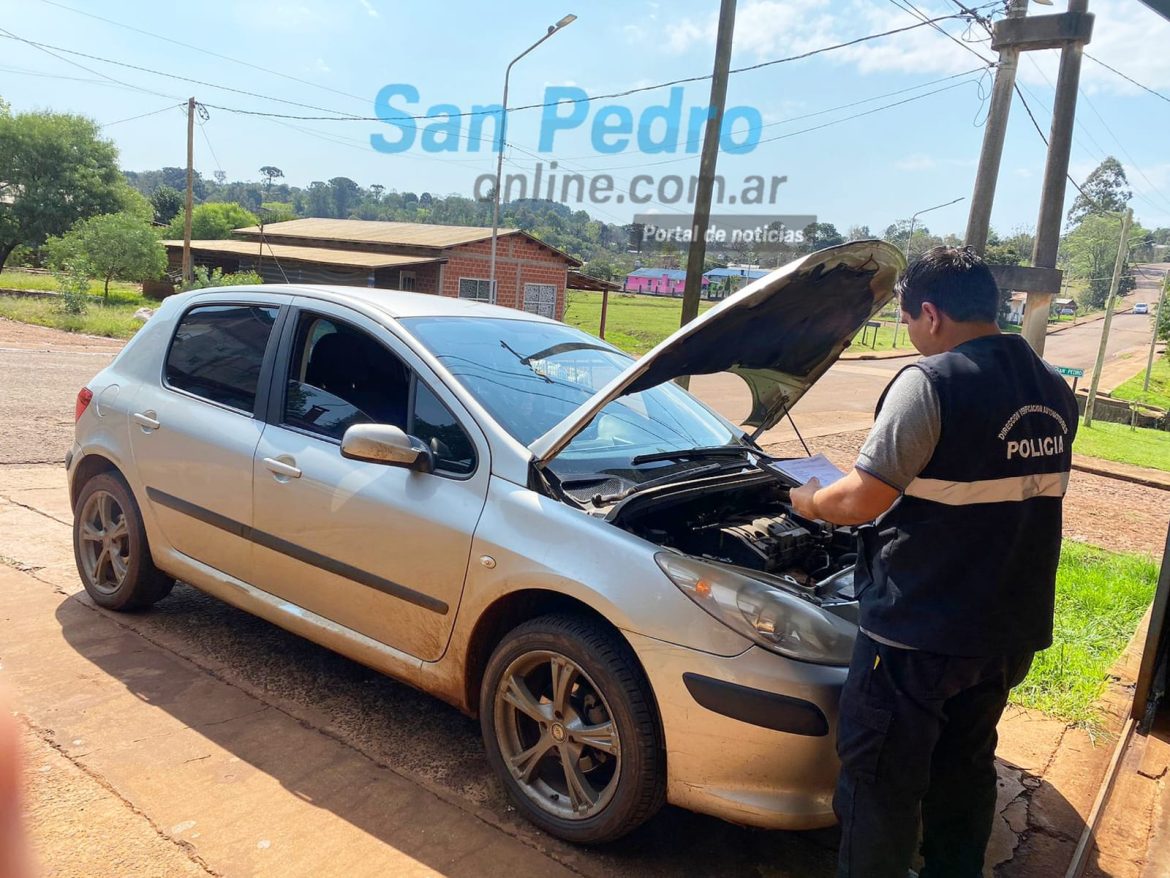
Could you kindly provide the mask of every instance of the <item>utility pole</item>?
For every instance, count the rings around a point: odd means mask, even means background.
[[[1014,89],[1020,51],[1019,45],[1009,43],[1000,49],[990,105],[984,128],[984,137],[966,232],[966,243],[982,255],[985,251],[990,225],[990,220]],[[1025,17],[1029,0],[1012,0],[1006,17],[1013,19]]]
[[[1080,16],[1088,21],[1084,39],[1065,42],[1062,48],[1054,100],[1052,123],[1048,140],[1048,152],[1032,259],[1032,267],[1055,270],[1062,223],[1082,56],[1093,23],[1088,13],[1088,0],[1069,0],[1067,16]],[[1028,291],[1022,334],[1038,356],[1043,356],[1047,330],[1047,323],[1053,292]]]
[[[698,315],[706,248],[705,236],[709,225],[712,192],[719,147],[729,74],[736,7],[736,0],[721,0],[708,117],[702,150],[687,262],[680,326],[686,325]],[[681,376],[676,383],[685,388],[689,386],[689,376]]]
[[[1164,281],[1153,323],[1153,330],[1148,355],[1147,366],[1143,383],[1143,392],[1148,391],[1159,328],[1162,318],[1168,289],[1170,289],[1170,271],[1166,271]]]
[[[1132,209],[1127,208],[1123,215],[1117,255],[1112,275],[1109,294],[1107,299],[1101,337],[1084,414],[1084,427],[1092,426],[1092,420],[1100,376],[1103,368],[1114,305],[1119,287],[1121,270],[1128,251],[1128,239],[1130,226],[1132,219]]]
[[[182,269],[183,281],[185,285],[190,283],[192,279],[192,266],[191,245],[192,229],[194,158],[194,125],[196,106],[196,99],[192,96],[188,101],[186,186],[185,201],[184,232],[184,242],[182,254]]]

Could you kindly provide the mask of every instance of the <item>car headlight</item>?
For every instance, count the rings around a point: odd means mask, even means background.
[[[857,630],[855,625],[823,610],[811,602],[766,583],[721,567],[679,555],[663,552],[655,556],[658,565],[679,589],[714,618],[751,640],[770,650],[794,659],[828,665],[844,666],[849,665]]]

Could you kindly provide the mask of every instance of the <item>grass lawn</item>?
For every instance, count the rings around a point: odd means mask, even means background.
[[[92,335],[120,338],[130,338],[142,324],[133,319],[133,314],[145,302],[139,293],[134,301],[116,300],[111,292],[111,303],[91,302],[85,314],[77,315],[66,313],[56,300],[0,295],[0,316],[21,322]]]
[[[0,288],[22,290],[55,292],[59,289],[56,280],[52,274],[33,273],[19,270],[8,269],[0,272]],[[110,285],[111,298],[116,294],[141,298],[141,285],[113,280]],[[90,292],[100,296],[103,288],[102,284],[95,282],[91,287]]]
[[[1150,377],[1149,390],[1144,392],[1142,388],[1145,375],[1145,370],[1113,390],[1111,395],[1116,398],[1136,401],[1159,408],[1170,410],[1170,358],[1164,355],[1154,362]]]
[[[641,355],[679,328],[682,304],[681,298],[614,293],[610,293],[606,323],[606,341],[631,354]],[[567,295],[564,322],[596,336],[599,332],[602,293],[570,290]],[[700,314],[709,309],[714,303],[700,301]]]
[[[681,298],[611,293],[606,319],[606,340],[632,355],[641,355],[679,328],[682,303]],[[600,293],[580,291],[568,291],[564,321],[596,336],[599,330],[602,297]],[[870,348],[869,336],[865,345],[861,345],[861,332],[856,336],[853,343],[854,351],[888,350],[892,348],[893,324],[884,323],[879,330],[876,347]],[[899,349],[912,349],[904,326],[899,334]],[[716,303],[701,301],[700,314]]]
[[[1170,471],[1170,432],[1161,430],[1137,428],[1132,430],[1128,425],[1095,420],[1091,427],[1086,428],[1083,424],[1079,427],[1073,450],[1079,454],[1141,466]]]
[[[1097,723],[1093,706],[1105,688],[1106,676],[1132,636],[1154,595],[1158,570],[1154,561],[1144,556],[1109,552],[1066,540],[1063,547],[1057,579],[1054,643],[1049,649],[1037,655],[1027,678],[1012,694],[1013,703],[1045,712],[1060,719],[1092,727]]]

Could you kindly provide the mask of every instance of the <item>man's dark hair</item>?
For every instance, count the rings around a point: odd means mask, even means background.
[[[896,288],[902,308],[915,320],[920,316],[923,302],[930,302],[951,319],[960,322],[994,322],[997,318],[1000,305],[1000,294],[991,272],[977,253],[969,247],[950,247],[940,246],[932,248],[906,270],[901,277]]]

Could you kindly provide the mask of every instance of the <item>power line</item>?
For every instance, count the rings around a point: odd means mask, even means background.
[[[926,24],[930,24],[932,28],[942,34],[965,50],[976,56],[987,65],[995,65],[994,61],[986,57],[966,43],[948,32],[930,19],[909,0],[889,0],[892,4]],[[961,18],[962,16],[954,15],[949,18]]]
[[[239,114],[306,121],[386,121],[380,116],[362,116],[281,99],[258,93],[185,77],[81,52],[32,41],[0,28],[1,33],[53,55],[52,49],[85,58],[249,96],[331,113],[331,116],[313,116],[275,113],[204,103],[206,107]],[[961,15],[952,14],[932,19],[927,19],[908,26],[871,34],[794,55],[733,69],[730,73],[743,73],[785,63],[801,60],[873,40],[903,33],[946,20],[961,18]],[[509,112],[612,99],[684,84],[709,80],[712,74],[705,74],[604,94],[510,107]],[[453,118],[488,115],[498,116],[499,110],[486,109],[443,115]],[[394,118],[417,120],[432,119],[436,117],[423,114],[412,115],[400,114]],[[71,61],[54,56],[105,78],[118,81]]]
[[[94,70],[79,63],[63,57],[46,48],[19,37],[6,29],[0,27],[0,34],[5,35],[10,38],[26,43],[41,51],[66,63],[79,68],[121,86],[171,100],[178,100],[177,96],[165,94],[122,81],[101,72]]]
[[[104,128],[123,123],[160,114],[169,110],[186,108],[184,104],[172,104],[160,109],[121,119],[106,123],[102,123],[98,126]]]
[[[209,50],[205,48],[142,29],[52,0],[42,0],[43,3],[116,26],[127,30],[154,38],[217,58],[305,85],[367,103],[367,98],[349,93],[236,58]]]
[[[27,39],[4,30],[8,37],[43,50],[52,50],[79,57],[154,75],[221,90],[246,96],[258,98],[297,107],[331,113],[343,117],[357,119],[361,117],[322,107],[284,99],[247,90],[219,84],[171,73],[49,44]]]
[[[1169,103],[1170,103],[1170,97],[1163,94],[1145,85],[1085,51],[1083,55],[1099,65],[1109,70],[1132,84],[1157,97]]]

